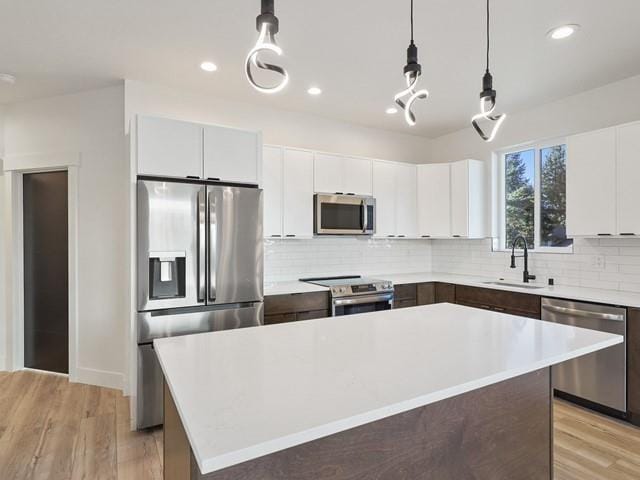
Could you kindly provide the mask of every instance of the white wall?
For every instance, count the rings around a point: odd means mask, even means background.
[[[217,124],[246,129],[262,130],[264,143],[288,146],[375,158],[416,163],[426,163],[431,142],[425,138],[369,128],[325,118],[320,116],[236,102],[204,95],[195,94],[156,85],[126,80],[125,85],[125,124],[136,114],[146,114],[204,123]],[[276,96],[273,103],[277,103]]]
[[[491,157],[491,152],[499,149],[537,140],[549,139],[597,129],[637,120],[640,120],[640,76],[636,76],[554,102],[542,105],[533,109],[508,115],[496,139],[490,143],[484,142],[471,127],[435,139],[431,141],[430,162],[448,162],[468,158],[474,158],[488,161]]]
[[[119,388],[122,387],[125,368],[125,330],[128,323],[128,302],[130,291],[128,253],[129,223],[128,162],[122,119],[124,115],[124,86],[120,85],[99,90],[32,101],[7,106],[5,122],[6,156],[12,159],[16,156],[38,154],[45,156],[62,152],[80,154],[81,162],[78,172],[78,315],[77,380]]]

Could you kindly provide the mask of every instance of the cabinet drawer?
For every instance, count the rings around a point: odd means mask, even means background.
[[[304,312],[300,312],[296,314],[296,320],[300,321],[303,320],[308,320],[322,318],[331,317],[331,310],[322,310],[317,310]]]
[[[413,300],[415,303],[416,297],[416,284],[404,284],[400,285],[394,285],[394,302],[405,300]]]
[[[455,295],[457,303],[485,308],[491,310],[518,315],[528,316],[534,318],[540,318],[540,296],[515,292],[510,292],[498,290],[457,285]]]
[[[394,300],[393,308],[396,309],[412,307],[416,306],[417,304],[415,299],[398,300]]]
[[[296,320],[296,313],[286,313],[284,314],[273,314],[264,316],[264,325],[271,325],[275,324],[291,322]]]
[[[266,296],[264,300],[265,310],[265,316],[280,314],[325,310],[330,310],[329,292],[310,292],[312,293],[292,294]]]

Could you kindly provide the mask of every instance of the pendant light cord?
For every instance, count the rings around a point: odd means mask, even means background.
[[[411,44],[414,44],[414,4],[413,0],[411,0],[410,16],[411,40]]]
[[[487,0],[486,3],[486,72],[489,72],[489,63],[490,43],[490,19],[489,0]]]

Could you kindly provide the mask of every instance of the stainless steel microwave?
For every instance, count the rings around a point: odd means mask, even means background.
[[[333,194],[315,194],[314,199],[314,234],[319,235],[371,235],[375,233],[376,203],[375,198],[368,196]]]

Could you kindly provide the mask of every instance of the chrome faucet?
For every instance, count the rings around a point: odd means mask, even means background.
[[[526,239],[522,235],[518,235],[513,241],[512,246],[511,263],[510,268],[516,269],[516,258],[524,258],[523,283],[529,283],[529,280],[536,280],[536,275],[530,275],[528,269],[528,248]],[[518,240],[522,240],[524,244],[524,248],[523,255],[515,256],[515,247]]]

